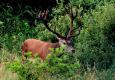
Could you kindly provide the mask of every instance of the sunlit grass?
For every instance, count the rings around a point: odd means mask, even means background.
[[[0,80],[17,80],[17,76],[16,73],[9,71],[6,67],[7,63],[10,63],[16,56],[12,54],[7,50],[3,48],[0,50]]]
[[[16,73],[10,71],[6,69],[5,64],[6,63],[0,63],[0,80],[17,80],[18,79]]]

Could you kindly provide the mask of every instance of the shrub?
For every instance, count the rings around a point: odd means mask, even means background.
[[[114,41],[114,37],[112,37],[114,34],[114,28],[112,31],[112,29],[115,25],[110,25],[113,24],[114,24],[115,18],[115,7],[114,9],[113,4],[107,4],[104,6],[97,6],[96,10],[92,11],[92,15],[87,15],[89,14],[84,15],[84,27],[79,37],[78,38],[78,43],[76,44],[77,48],[77,52],[79,60],[80,60],[84,67],[90,67],[90,68],[94,66],[98,69],[104,69],[102,68],[106,69],[111,66],[113,62],[113,58],[114,54],[113,54],[111,46],[113,46],[110,43],[113,38]]]
[[[50,76],[57,77],[57,78],[60,77],[60,79],[63,75],[64,78],[72,77],[71,76],[75,75],[75,72],[76,74],[78,68],[80,67],[80,63],[79,62],[76,58],[75,54],[73,54],[65,53],[63,48],[58,48],[54,50],[52,49],[53,52],[52,53],[48,55],[47,59],[43,62],[37,57],[34,59],[34,63],[33,63],[27,59],[25,64],[23,64],[21,63],[21,59],[18,59],[9,64],[8,63],[8,68],[12,70],[13,71],[14,71],[19,75],[19,79],[24,80],[37,80],[41,78],[44,79],[42,78],[46,78]]]

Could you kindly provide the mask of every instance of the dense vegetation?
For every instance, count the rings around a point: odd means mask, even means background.
[[[71,6],[77,9],[78,13],[78,14],[74,22],[74,26],[75,28],[79,26],[79,19],[82,24],[82,29],[79,35],[73,38],[73,43],[76,50],[75,53],[66,53],[64,47],[58,48],[55,50],[52,49],[52,54],[48,55],[46,60],[43,62],[36,55],[35,61],[33,64],[32,62],[28,60],[31,55],[28,51],[27,55],[28,57],[24,66],[21,62],[21,46],[24,40],[28,39],[29,38],[34,38],[39,39],[44,41],[55,42],[56,40],[56,36],[46,29],[42,23],[36,19],[36,15],[41,11],[42,6],[37,8],[31,6],[33,5],[28,5],[26,4],[22,7],[20,3],[16,2],[19,6],[12,6],[12,4],[7,3],[2,0],[0,2],[0,57],[0,79],[4,80],[12,80],[12,78],[22,80],[76,80],[114,80],[115,78],[115,1],[113,0],[86,0],[88,1],[80,0],[67,0],[67,2],[64,1],[66,0],[55,0],[58,2],[51,8],[50,6],[50,12],[49,17],[51,26],[49,26],[53,29],[56,25],[56,30],[62,34],[62,35],[66,35],[66,33],[68,30],[68,26],[70,25],[70,21],[68,16],[67,9]],[[60,57],[58,57],[58,56],[60,53],[64,54]],[[12,77],[14,72],[16,76],[16,78]],[[7,74],[12,76],[8,78],[6,78]],[[6,68],[2,70],[2,66]],[[6,75],[4,76],[5,73]]]

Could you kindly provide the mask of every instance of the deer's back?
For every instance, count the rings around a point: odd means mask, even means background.
[[[45,57],[49,52],[49,48],[51,47],[51,44],[47,42],[45,42],[35,39],[28,39],[23,43],[22,50],[22,51],[26,52],[30,52],[28,51],[32,52],[32,54],[38,53],[41,57]]]

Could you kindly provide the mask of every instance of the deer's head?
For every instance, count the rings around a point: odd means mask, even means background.
[[[48,14],[48,11],[44,11],[44,12],[39,14],[37,18],[40,20],[42,20],[46,28],[51,32],[56,35],[58,40],[59,46],[64,45],[66,45],[66,49],[64,49],[68,52],[75,52],[75,50],[73,46],[72,38],[79,35],[80,34],[81,26],[77,26],[79,27],[74,29],[73,24],[74,19],[77,17],[77,11],[75,15],[73,13],[72,7],[70,7],[69,13],[70,21],[70,25],[69,30],[66,36],[63,36],[54,30],[53,30],[48,26],[48,22],[47,18]],[[78,29],[77,33],[78,32],[77,34],[73,34],[76,32],[73,32],[77,29]]]

